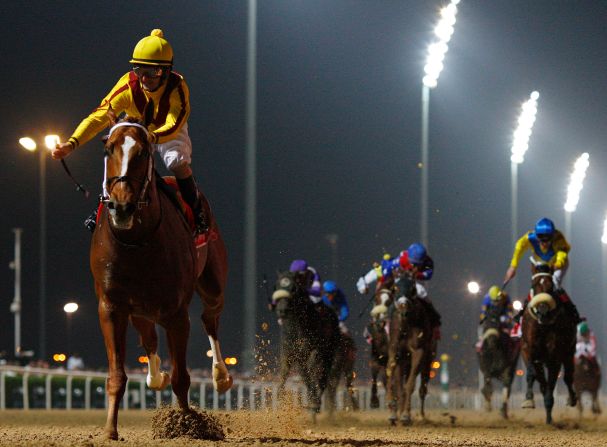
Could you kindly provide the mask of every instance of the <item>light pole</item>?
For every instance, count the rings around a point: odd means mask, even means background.
[[[16,228],[12,230],[15,234],[14,260],[9,265],[15,272],[14,291],[15,295],[10,307],[10,311],[14,314],[14,354],[16,358],[20,356],[22,348],[21,341],[21,310],[22,306],[21,295],[21,238],[22,228]]]
[[[47,152],[43,150],[39,150],[39,210],[40,218],[39,261],[40,265],[39,272],[39,348],[38,358],[42,359],[46,359],[46,162]],[[31,137],[24,137],[19,139],[21,146],[27,150],[34,152],[37,148],[37,144]],[[48,150],[53,149],[60,140],[57,135],[47,135],[45,138],[45,145]]]
[[[71,320],[72,316],[78,309],[78,304],[74,302],[69,302],[64,305],[63,309],[66,314],[66,326],[67,346],[66,344],[67,350],[67,355],[68,359],[72,354],[71,349]]]
[[[421,147],[421,161],[419,165],[421,172],[420,227],[420,238],[422,243],[428,247],[428,206],[429,158],[428,137],[429,119],[429,103],[430,89],[435,88],[440,74],[443,68],[443,61],[448,48],[447,44],[450,40],[453,33],[456,20],[457,8],[460,0],[451,0],[449,4],[441,9],[439,22],[434,30],[437,40],[428,46],[428,52],[426,62],[424,69],[425,74],[422,80],[422,124]]]
[[[602,298],[601,302],[600,317],[596,320],[600,321],[599,329],[601,335],[604,335],[607,328],[607,324],[605,323],[607,316],[607,217],[606,217],[603,224],[603,231],[601,239],[602,245],[602,267],[601,274]],[[601,359],[604,365],[607,360],[607,345],[603,342],[601,345]],[[603,367],[603,380],[607,380],[607,369]]]
[[[257,0],[248,0],[248,9],[247,70],[246,103],[246,141],[245,164],[245,232],[244,261],[244,335],[243,350],[241,354],[245,370],[254,371],[254,358],[256,319],[257,295],[257,258],[256,199],[256,72],[257,50]]]
[[[337,282],[339,285],[338,272],[338,238],[339,240],[338,234],[333,233],[325,235],[328,242],[331,249],[331,270],[332,280]]]
[[[518,236],[518,165],[523,163],[525,154],[529,146],[529,141],[536,118],[537,112],[537,102],[539,95],[538,91],[533,91],[530,95],[529,99],[522,105],[515,132],[514,131],[513,142],[511,148],[511,236],[512,248],[516,244]],[[512,283],[513,296],[517,296],[518,288],[518,280],[516,276],[512,279]]]
[[[565,235],[570,244],[571,243],[572,235],[572,213],[576,210],[579,199],[580,193],[583,188],[583,182],[586,176],[586,172],[589,165],[589,153],[584,153],[578,157],[574,165],[574,168],[570,178],[570,181],[568,186],[566,202],[564,206],[565,214]],[[566,283],[569,288],[570,285],[571,271],[569,266],[569,273],[567,277]]]

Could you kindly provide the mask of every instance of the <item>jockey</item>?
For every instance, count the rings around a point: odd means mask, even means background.
[[[515,276],[517,267],[523,255],[527,250],[531,250],[534,259],[547,264],[553,268],[553,281],[561,302],[563,303],[568,313],[574,316],[576,323],[579,322],[579,314],[576,307],[567,294],[562,289],[561,285],[569,264],[568,261],[568,254],[571,247],[561,232],[555,228],[554,224],[549,218],[542,218],[537,222],[533,231],[529,231],[517,241],[511,261],[510,266],[505,274],[504,285],[508,282]],[[517,318],[524,313],[527,303],[531,299],[529,296]]]
[[[498,308],[500,312],[500,322],[505,329],[510,329],[512,325],[513,313],[513,307],[509,296],[496,285],[493,285],[483,299],[480,316],[479,324],[483,324],[489,312],[494,308]]]
[[[417,295],[424,304],[429,312],[432,326],[436,328],[440,325],[440,316],[428,298],[428,294],[426,289],[420,281],[426,281],[431,279],[433,275],[434,265],[432,258],[428,255],[425,247],[420,243],[413,243],[405,250],[400,253],[398,257],[392,258],[386,254],[382,262],[380,273],[376,267],[358,279],[357,285],[358,290],[361,294],[367,292],[369,284],[378,280],[377,289],[390,278],[398,280],[402,272],[408,272],[412,273],[416,281]],[[382,304],[386,304],[384,299],[382,296]]]
[[[393,271],[399,267],[398,258],[393,258],[389,253],[384,253],[381,263],[373,262],[373,269],[363,276],[357,281],[357,288],[360,293],[364,294],[368,292],[368,286],[374,282],[376,282],[376,291],[380,290],[383,287],[390,287],[386,284],[394,279],[393,276]]]
[[[422,243],[413,243],[404,251],[400,253],[399,260],[399,264],[401,272],[411,272],[416,280],[417,295],[425,306],[430,318],[430,322],[435,332],[436,338],[440,338],[439,331],[441,324],[441,317],[434,307],[428,296],[427,290],[420,281],[428,281],[433,277],[434,265],[433,259],[427,254],[427,250]]]
[[[304,260],[298,259],[291,263],[289,271],[297,274],[296,277],[300,283],[308,292],[310,300],[315,304],[322,302],[322,289],[320,276],[314,268],[308,265],[308,263]]]
[[[322,297],[322,300],[325,305],[334,310],[338,318],[340,331],[344,334],[349,333],[344,321],[349,317],[349,309],[346,296],[334,281],[328,280],[323,283],[323,289],[324,293]]]
[[[579,362],[581,357],[586,357],[591,363],[597,363],[596,354],[596,338],[594,334],[590,329],[586,321],[583,321],[577,325],[577,339],[575,357],[576,364]]]
[[[57,144],[52,153],[53,159],[62,159],[79,147],[91,140],[109,124],[107,112],[110,105],[117,115],[123,112],[132,117],[142,118],[146,105],[154,106],[154,119],[149,128],[148,138],[154,149],[158,151],[166,166],[175,176],[182,196],[194,213],[197,233],[203,233],[209,228],[191,167],[192,144],[188,132],[187,120],[190,114],[189,89],[182,75],[172,71],[173,61],[173,50],[160,29],[154,29],[150,34],[139,41],[134,48],[131,61],[132,70],[122,76],[93,112],[81,122],[68,140]],[[94,230],[94,215],[90,227],[88,219],[86,224],[89,229]]]

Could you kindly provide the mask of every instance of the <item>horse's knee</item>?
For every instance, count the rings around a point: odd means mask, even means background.
[[[116,373],[111,373],[106,379],[106,389],[109,394],[114,395],[119,394],[123,394],[125,390],[127,381],[127,375],[123,372]]]

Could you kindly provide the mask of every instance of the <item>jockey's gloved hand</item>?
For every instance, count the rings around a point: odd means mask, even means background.
[[[340,321],[339,323],[339,327],[340,331],[342,334],[346,334],[348,333],[348,329],[343,321]]]

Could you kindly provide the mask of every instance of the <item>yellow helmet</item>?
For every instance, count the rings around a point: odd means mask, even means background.
[[[495,301],[499,299],[500,297],[501,291],[499,287],[495,285],[489,289],[489,296],[492,301]]]
[[[159,66],[168,66],[173,64],[173,50],[168,41],[164,39],[162,30],[158,29],[151,30],[150,36],[146,36],[137,43],[133,51],[132,59],[129,62],[133,64],[141,64]]]

